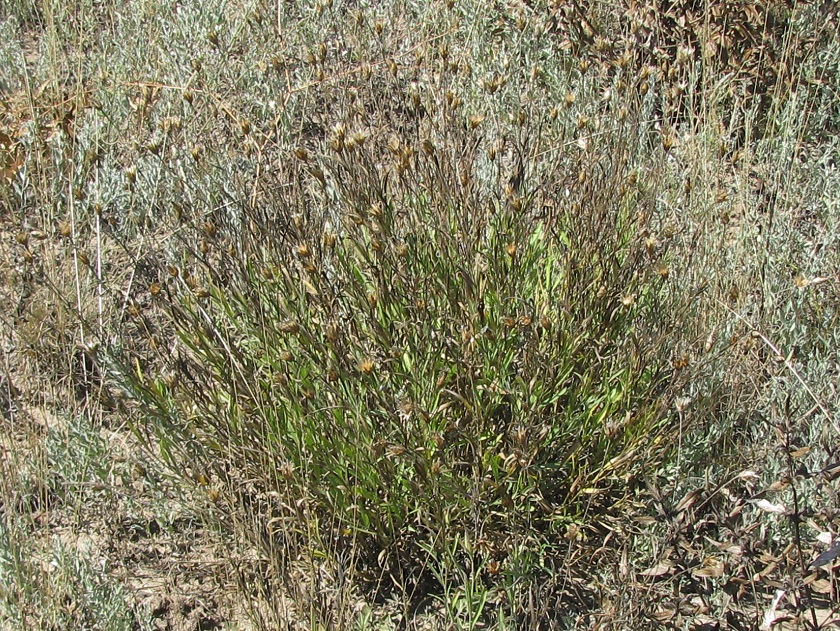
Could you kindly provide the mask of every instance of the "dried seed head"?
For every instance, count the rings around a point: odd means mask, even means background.
[[[295,468],[293,463],[285,461],[280,464],[279,468],[279,472],[284,479],[288,481],[294,478]]]
[[[159,139],[154,139],[145,145],[146,150],[153,154],[158,155],[162,147],[163,142]]]
[[[207,496],[212,502],[217,503],[221,502],[222,498],[221,492],[218,488],[214,487],[209,487],[207,491]]]
[[[299,331],[299,325],[295,320],[289,319],[283,321],[279,323],[278,328],[281,332],[294,334]]]
[[[294,360],[294,354],[287,350],[282,350],[279,355],[280,359],[285,362],[290,362]]]
[[[366,295],[366,299],[368,303],[371,308],[375,308],[378,303],[378,297],[375,291],[368,291]]]
[[[154,297],[160,296],[159,295],[161,291],[161,286],[158,282],[154,282],[150,284],[149,289],[150,294]]]
[[[634,304],[635,300],[635,295],[633,294],[627,294],[629,295],[622,296],[621,301],[622,305],[626,307],[630,307]]]
[[[349,149],[353,149],[357,147],[361,147],[365,142],[367,140],[368,136],[367,132],[359,130],[360,131],[353,132],[347,140],[346,143],[346,147]]]
[[[567,92],[564,98],[564,102],[566,106],[566,107],[570,107],[575,103],[576,99],[576,95],[572,92]]]
[[[374,362],[370,359],[365,359],[359,363],[359,370],[364,374],[368,375],[372,373],[375,366]]]
[[[323,236],[323,242],[325,247],[332,250],[335,246],[337,241],[337,235],[332,232],[325,232]]]
[[[452,90],[447,90],[445,97],[447,104],[453,109],[457,109],[463,103],[462,99],[455,94]]]
[[[628,50],[625,50],[618,60],[618,66],[623,69],[626,69],[631,64],[632,60],[632,51]]]
[[[294,153],[295,157],[303,162],[308,162],[309,158],[309,152],[304,148],[295,148]]]
[[[335,344],[339,337],[339,327],[337,322],[333,321],[328,324],[326,331],[326,337],[327,341],[331,344]]]
[[[389,446],[386,452],[389,458],[395,458],[401,456],[406,453],[406,449],[404,446],[395,444]]]
[[[72,228],[70,222],[64,221],[59,224],[59,231],[61,236],[65,238],[70,237],[72,233]]]
[[[694,54],[694,48],[687,46],[680,46],[677,51],[676,62],[681,65],[686,63],[692,59]]]
[[[298,256],[303,259],[308,258],[312,255],[312,252],[307,244],[303,243],[296,246],[295,251]]]
[[[655,271],[661,278],[666,279],[669,277],[670,271],[668,264],[664,262],[660,262],[654,267]]]
[[[211,221],[207,221],[203,223],[202,229],[207,236],[212,237],[216,236],[217,232],[217,228],[215,224]]]
[[[485,117],[480,114],[473,114],[469,119],[470,129],[474,129],[480,125]]]
[[[29,234],[25,231],[19,231],[16,235],[15,240],[20,244],[24,246],[28,244],[29,240]]]
[[[339,123],[333,128],[330,140],[330,146],[333,151],[340,152],[345,148],[346,129],[344,125]]]
[[[505,247],[506,253],[507,253],[509,257],[513,258],[516,254],[517,250],[517,246],[515,243],[511,242],[512,243],[508,243]]]
[[[422,143],[422,149],[424,153],[428,156],[432,155],[435,150],[435,146],[433,142],[429,139],[425,139]]]
[[[125,168],[124,173],[126,177],[131,184],[135,183],[137,174],[137,168],[135,165],[131,165]]]

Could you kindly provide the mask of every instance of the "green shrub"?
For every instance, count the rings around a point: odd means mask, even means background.
[[[686,300],[669,286],[664,246],[650,235],[651,216],[642,210],[647,190],[636,169],[606,155],[570,196],[565,187],[506,188],[494,196],[479,178],[480,161],[457,163],[453,146],[417,148],[373,138],[358,147],[339,129],[332,138],[332,152],[316,157],[299,152],[301,171],[333,192],[334,206],[267,221],[246,207],[235,223],[220,216],[203,224],[204,241],[152,286],[157,303],[178,335],[155,343],[166,352],[147,365],[122,359],[121,377],[130,397],[141,405],[137,428],[172,467],[209,486],[214,499],[227,494],[255,508],[257,495],[276,498],[264,506],[264,524],[277,520],[304,535],[314,523],[325,546],[350,546],[363,567],[386,562],[393,572],[427,564],[426,550],[454,537],[482,533],[485,560],[506,558],[505,543],[518,537],[555,535],[577,516],[582,499],[638,472],[641,461],[661,453],[672,383],[671,341],[677,335],[675,301]],[[472,129],[453,125],[451,143],[469,143]],[[466,175],[455,190],[442,174],[450,170]],[[289,198],[285,207],[306,207],[305,200]],[[382,155],[394,156],[383,168]]]

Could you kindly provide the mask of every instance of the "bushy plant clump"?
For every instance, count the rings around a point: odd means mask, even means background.
[[[356,139],[341,126],[333,130],[329,150],[317,158],[300,149],[290,172],[328,190],[334,202],[324,210],[290,198],[286,206],[302,210],[285,216],[280,206],[273,221],[246,207],[236,222],[220,217],[203,224],[205,242],[179,265],[171,265],[150,290],[178,334],[164,343],[155,374],[139,363],[122,369],[149,425],[137,425],[172,466],[238,502],[256,502],[249,494],[273,498],[262,504],[264,523],[282,523],[291,531],[316,522],[326,543],[343,540],[363,561],[420,567],[428,562],[419,550],[464,534],[484,540],[483,559],[497,569],[512,539],[557,534],[577,515],[581,499],[638,473],[641,461],[660,452],[674,377],[669,341],[677,332],[663,244],[651,236],[652,213],[645,210],[647,192],[636,170],[612,155],[577,176],[573,194],[563,185],[530,186],[510,179],[496,190],[481,178],[481,160],[457,161],[454,150],[425,141],[415,148],[397,137]],[[452,123],[450,142],[468,146],[476,135],[474,124]]]

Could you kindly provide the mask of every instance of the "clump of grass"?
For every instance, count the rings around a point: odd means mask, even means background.
[[[514,575],[540,572],[536,565],[523,569],[509,552],[529,537],[545,545],[562,534],[591,498],[640,473],[641,464],[662,453],[672,418],[667,411],[680,374],[672,365],[672,342],[681,332],[676,320],[691,303],[669,283],[666,251],[672,237],[645,206],[652,186],[643,168],[629,163],[621,150],[607,155],[590,146],[568,160],[577,167],[572,185],[537,161],[520,160],[509,177],[486,156],[498,151],[477,131],[484,121],[453,109],[449,98],[432,115],[438,133],[416,140],[388,129],[358,132],[339,122],[320,146],[289,152],[289,166],[276,176],[274,212],[241,205],[235,213],[213,215],[202,223],[199,247],[185,243],[181,259],[162,269],[150,292],[174,337],[157,339],[158,357],[116,359],[122,386],[137,405],[136,429],[172,468],[207,486],[211,499],[259,509],[258,538],[264,542],[272,524],[282,524],[284,541],[306,541],[310,554],[344,553],[367,581],[417,585],[452,541],[464,542],[456,556],[468,555],[488,584],[515,583]],[[630,123],[610,133],[605,146],[620,147],[641,140]]]

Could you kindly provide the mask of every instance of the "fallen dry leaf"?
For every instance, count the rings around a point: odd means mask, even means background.
[[[674,568],[673,564],[666,562],[661,562],[652,567],[639,573],[640,576],[649,577],[657,577],[666,575],[671,573]]]
[[[725,565],[721,560],[714,557],[706,557],[700,567],[694,569],[691,573],[696,578],[718,578],[724,574],[725,569]]]
[[[782,504],[776,504],[772,503],[765,499],[761,499],[753,502],[755,506],[768,513],[775,514],[784,514],[787,512],[787,508]]]

